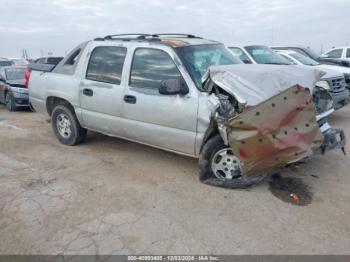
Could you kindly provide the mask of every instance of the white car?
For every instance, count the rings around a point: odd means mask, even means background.
[[[329,50],[325,52],[321,55],[322,58],[337,59],[348,61],[350,62],[350,46],[345,46],[347,47],[336,47]]]
[[[339,109],[344,106],[348,104],[350,101],[349,95],[349,91],[346,87],[345,79],[340,81],[340,77],[344,74],[344,70],[350,70],[350,69],[343,67],[332,65],[320,64],[314,60],[301,54],[301,53],[291,50],[274,50],[279,54],[292,63],[298,65],[302,65],[315,67],[327,73],[323,76],[322,81],[318,82],[318,85],[320,85],[324,88],[327,89],[332,96],[334,103],[334,108]]]

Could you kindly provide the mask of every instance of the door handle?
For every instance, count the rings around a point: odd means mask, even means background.
[[[93,96],[93,90],[91,89],[86,88],[84,89],[83,90],[83,94],[87,96]]]
[[[124,96],[124,100],[126,103],[135,104],[136,104],[136,100],[137,101],[135,96],[130,95],[126,95]]]

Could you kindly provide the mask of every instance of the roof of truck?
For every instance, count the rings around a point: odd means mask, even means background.
[[[188,34],[179,34],[129,34],[109,35],[102,38],[97,38],[93,40],[98,41],[110,41],[145,42],[156,42],[173,47],[174,48],[184,46],[196,45],[211,44],[220,43],[213,40],[204,39],[200,37]]]

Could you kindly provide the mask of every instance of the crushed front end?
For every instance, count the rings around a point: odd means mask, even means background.
[[[323,124],[324,132],[320,129],[319,124],[316,120],[316,111],[309,91],[302,87],[296,85],[265,101],[256,106],[244,111],[240,114],[230,120],[227,125],[230,129],[229,137],[228,141],[236,156],[238,156],[242,162],[241,169],[243,174],[250,175],[263,174],[273,169],[291,164],[307,158],[317,153],[345,146],[345,138],[344,133],[340,130],[331,128],[327,123]]]
[[[213,68],[207,75],[205,84],[208,91],[215,92],[221,103],[215,117],[219,131],[225,143],[231,147],[234,153],[241,161],[241,175],[264,175],[284,166],[304,160],[318,153],[323,153],[336,148],[344,148],[346,141],[344,133],[341,129],[333,129],[327,122],[327,116],[333,112],[331,98],[322,90],[315,89],[315,83],[322,76],[322,72],[300,68],[294,69],[294,75],[290,72],[290,68],[281,68],[276,72],[275,68],[258,67],[252,68],[250,79],[246,77],[249,73],[250,65],[245,66],[238,66]]]

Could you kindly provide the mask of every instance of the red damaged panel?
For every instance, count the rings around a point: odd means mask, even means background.
[[[231,130],[229,134],[229,143],[233,150],[235,155],[242,161],[242,173],[246,175],[264,173],[276,167],[283,166],[289,163],[297,161],[306,157],[312,154],[313,150],[319,147],[323,140],[323,136],[316,121],[316,113],[310,92],[302,87],[296,85],[265,101],[252,108],[245,111],[229,121],[228,125]]]

